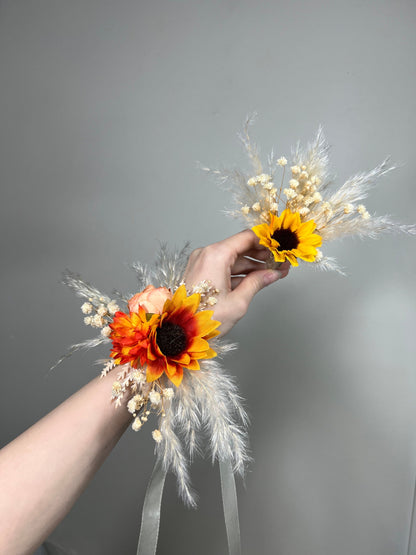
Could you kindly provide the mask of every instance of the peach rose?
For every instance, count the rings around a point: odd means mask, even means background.
[[[143,291],[134,295],[128,302],[128,307],[131,312],[138,312],[139,308],[139,305],[143,307],[147,313],[160,313],[162,312],[165,301],[172,298],[172,292],[168,289],[164,287],[156,288],[152,285],[148,285]]]

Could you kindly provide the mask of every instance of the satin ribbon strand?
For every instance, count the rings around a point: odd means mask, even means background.
[[[163,467],[162,460],[158,458],[156,462],[147,488],[143,507],[140,533],[136,555],[155,555],[156,553],[159,531],[162,497],[167,471]]]
[[[163,464],[161,460],[157,458],[147,489],[143,507],[140,533],[136,555],[155,555],[156,553],[159,531],[162,497],[167,471],[163,468]],[[235,481],[231,460],[219,461],[222,498],[228,545],[229,555],[241,555],[241,544],[237,497]]]
[[[223,505],[229,552],[229,555],[241,555],[241,545],[239,519],[237,497],[234,473],[232,467],[231,460],[219,461]]]

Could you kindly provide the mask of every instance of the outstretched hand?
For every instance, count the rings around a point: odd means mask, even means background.
[[[217,304],[213,307],[214,313],[214,318],[221,322],[220,333],[224,335],[244,316],[255,294],[268,285],[287,276],[291,264],[287,261],[282,264],[278,270],[266,269],[265,262],[270,255],[269,251],[258,244],[258,237],[250,230],[245,230],[226,239],[203,248],[196,249],[190,255],[183,279],[188,286],[196,285],[204,280],[209,280],[219,291]]]

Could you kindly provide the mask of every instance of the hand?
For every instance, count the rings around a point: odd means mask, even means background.
[[[288,261],[284,262],[278,270],[265,269],[265,262],[269,257],[270,253],[267,249],[259,245],[257,236],[250,230],[245,230],[231,237],[203,248],[196,249],[190,255],[183,279],[188,287],[199,283],[204,280],[210,280],[219,291],[217,304],[213,307],[214,313],[214,318],[221,322],[220,333],[224,335],[244,316],[255,294],[266,286],[288,275],[290,265]],[[248,257],[256,259],[251,261]]]

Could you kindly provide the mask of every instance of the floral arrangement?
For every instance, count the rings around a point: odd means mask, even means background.
[[[252,169],[248,172],[237,170],[214,170],[204,167],[202,169],[216,176],[221,185],[227,185],[233,194],[235,208],[227,211],[228,215],[239,218],[245,227],[250,227],[259,238],[259,243],[270,250],[269,267],[276,267],[286,260],[296,267],[300,260],[312,263],[317,268],[342,272],[334,258],[324,255],[320,248],[325,243],[334,239],[352,235],[374,238],[385,232],[399,232],[416,235],[416,226],[397,223],[387,216],[377,216],[370,213],[362,202],[378,179],[395,168],[387,159],[371,171],[358,174],[350,178],[340,188],[335,188],[329,169],[329,146],[320,127],[314,140],[303,149],[298,143],[292,154],[289,180],[285,187],[286,168],[289,161],[284,156],[277,157],[272,150],[265,169],[262,164],[257,146],[250,140],[249,127],[255,120],[255,114],[247,118],[243,131],[239,136],[251,162]]]
[[[64,276],[64,283],[85,300],[81,307],[86,325],[99,330],[97,336],[72,346],[57,364],[77,350],[105,345],[109,347],[109,358],[98,361],[103,365],[101,377],[117,367],[117,378],[112,387],[111,398],[117,408],[124,404],[133,417],[132,429],[137,432],[154,414],[158,423],[152,433],[156,448],[156,463],[145,498],[137,555],[145,555],[156,550],[164,479],[169,469],[176,475],[180,494],[186,504],[196,506],[195,495],[190,485],[189,460],[207,444],[213,461],[219,460],[226,527],[230,555],[240,554],[240,539],[234,473],[243,474],[249,458],[247,444],[247,416],[233,381],[224,371],[216,359],[235,347],[218,340],[220,322],[212,318],[219,291],[208,280],[197,284],[186,284],[182,281],[188,257],[187,246],[179,252],[169,253],[166,246],[162,246],[154,265],[132,264],[137,278],[137,293],[125,296],[117,292],[112,299],[69,271]],[[341,271],[334,259],[324,255],[320,249],[327,241],[350,235],[375,238],[384,232],[401,232],[416,235],[416,226],[396,223],[387,216],[372,215],[362,202],[377,179],[394,169],[386,160],[371,171],[353,176],[336,190],[328,169],[328,146],[320,128],[314,141],[303,150],[299,145],[293,151],[290,180],[285,188],[287,158],[270,153],[267,170],[263,168],[256,145],[251,142],[248,129],[254,119],[250,116],[240,137],[252,164],[251,172],[203,169],[217,176],[222,184],[229,183],[234,196],[235,208],[227,213],[241,219],[245,227],[250,227],[270,253],[268,267],[277,267],[286,260],[296,267],[300,260],[312,263],[318,268]]]
[[[139,431],[153,413],[159,421],[152,433],[156,446],[157,457],[166,473],[170,469],[177,477],[180,494],[185,503],[195,507],[195,495],[191,488],[188,465],[195,453],[201,450],[204,431],[208,432],[208,443],[212,460],[230,461],[233,471],[243,475],[248,460],[247,437],[247,417],[233,381],[214,358],[231,350],[235,346],[217,340],[219,322],[213,319],[212,307],[216,304],[219,291],[207,281],[188,287],[182,280],[187,260],[187,246],[181,252],[170,253],[162,246],[154,266],[150,267],[137,263],[133,264],[138,283],[138,293],[125,296],[117,292],[117,300],[110,298],[71,272],[64,273],[64,283],[85,300],[81,307],[85,324],[100,331],[97,336],[72,346],[69,351],[57,364],[77,350],[105,345],[110,348],[109,358],[98,361],[103,365],[101,377],[114,368],[118,369],[117,379],[112,386],[112,400],[117,408],[124,403],[133,417],[132,430]]]

